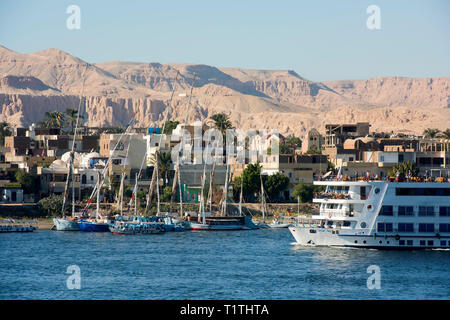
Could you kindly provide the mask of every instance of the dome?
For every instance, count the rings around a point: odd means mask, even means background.
[[[59,159],[54,161],[53,162],[50,166],[50,168],[58,169],[65,168],[67,167],[65,162]]]

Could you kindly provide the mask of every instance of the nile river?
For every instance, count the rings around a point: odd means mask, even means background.
[[[264,230],[217,232],[187,232],[140,236],[121,236],[108,233],[59,232],[44,230],[39,230],[32,233],[18,233],[0,234],[0,299],[450,299],[450,251],[385,251],[361,249],[300,247],[293,244],[294,240],[287,229],[269,229]],[[380,267],[380,289],[369,290],[367,286],[367,269],[372,264]],[[80,271],[80,289],[68,289],[66,282],[69,276],[66,269],[72,265],[78,266]]]

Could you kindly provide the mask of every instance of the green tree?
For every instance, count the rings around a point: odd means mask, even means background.
[[[4,146],[5,138],[7,136],[11,136],[12,134],[9,124],[7,122],[3,121],[4,122],[0,122],[0,146]]]
[[[426,138],[428,138],[432,139],[437,137],[440,132],[440,130],[435,128],[427,128],[429,129],[425,129],[423,133]]]
[[[49,111],[45,113],[45,119],[39,122],[38,123],[38,127],[41,128],[62,128],[64,125],[65,120],[64,118],[64,114],[55,110],[56,111]]]
[[[300,148],[302,145],[302,140],[300,138],[293,135],[292,135],[286,138],[286,145],[287,145],[292,148],[297,149],[295,148]]]
[[[24,193],[28,194],[30,193],[34,193],[36,185],[36,180],[34,176],[24,170],[23,170],[18,169],[15,173],[15,178],[18,183],[20,183],[24,191]]]
[[[178,126],[179,122],[180,121],[173,121],[169,120],[165,122],[164,132],[162,133],[167,134],[171,134],[174,129]]]
[[[280,173],[275,173],[277,174],[270,175],[264,178],[263,181],[265,192],[267,195],[270,201],[272,201],[278,196],[280,192],[286,189],[289,184],[289,178]]]
[[[61,214],[61,210],[63,203],[63,196],[61,195],[50,195],[49,197],[43,198],[38,202],[38,207],[39,211],[48,215],[59,215]],[[68,206],[66,206],[65,211],[68,212]]]
[[[78,111],[77,109],[73,109],[67,108],[69,109],[66,109],[65,113],[67,116],[67,123],[69,124],[70,128],[70,132],[73,133],[76,124]],[[78,118],[83,119],[83,117],[81,114]]]
[[[413,162],[407,161],[409,162],[406,162],[396,163],[391,170],[388,171],[388,176],[393,177],[397,176],[396,175],[398,171],[400,176],[401,177],[406,177],[410,172],[411,176],[415,177],[418,175],[419,171],[419,167]]]
[[[158,153],[158,166],[159,170],[158,175],[159,173],[159,178],[163,178],[163,185],[167,184],[168,179],[168,175],[170,171],[171,163],[172,165],[171,152],[170,151],[166,152]],[[157,154],[154,154],[151,159],[151,163],[154,165],[156,164],[156,160],[155,155]]]
[[[247,203],[250,197],[256,193],[259,193],[260,189],[260,178],[261,166],[258,164],[248,164],[244,170],[241,176],[234,179],[232,183],[233,187],[233,197],[237,200],[239,200],[239,197],[241,185],[241,181],[243,181],[243,197]]]
[[[447,129],[441,133],[441,136],[446,139],[450,139],[450,129]]]
[[[299,198],[302,203],[309,202],[311,202],[316,191],[314,187],[314,185],[302,182],[299,182],[294,188],[292,195],[295,198]]]
[[[172,192],[172,187],[168,186],[167,186],[163,188],[162,195],[162,201],[167,202],[169,202],[171,200]]]
[[[115,127],[107,128],[104,133],[109,134],[119,134],[125,132],[125,128],[121,126],[119,127]]]
[[[214,127],[220,131],[225,138],[227,128],[228,129],[232,129],[234,127],[233,126],[227,115],[223,113],[219,113],[211,116],[211,118],[214,122]]]

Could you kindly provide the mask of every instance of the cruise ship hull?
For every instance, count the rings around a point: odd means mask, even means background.
[[[312,229],[317,232],[311,233],[309,228],[297,227],[289,227],[290,232],[295,239],[297,244],[305,246],[324,246],[347,247],[365,248],[369,249],[373,248],[378,249],[403,249],[407,250],[416,249],[450,249],[446,244],[442,246],[442,243],[450,241],[450,237],[436,236],[423,237],[413,236],[401,236],[397,235],[385,236],[353,235],[341,235],[333,234],[332,229]],[[400,241],[411,241],[418,242],[418,238],[425,242],[425,245],[421,246],[416,245],[410,246],[400,245]]]

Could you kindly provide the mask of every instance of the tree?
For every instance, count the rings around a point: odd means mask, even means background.
[[[56,111],[49,111],[45,113],[45,119],[39,122],[38,123],[38,127],[41,128],[62,128],[65,120],[64,117],[63,113],[59,112],[55,110]]]
[[[158,175],[159,173],[159,178],[163,178],[163,185],[165,185],[168,180],[168,176],[172,162],[171,156],[171,152],[169,150],[168,152],[158,153],[158,166],[159,170]],[[152,159],[151,157],[151,162],[155,167],[156,163],[156,159],[155,158],[156,154],[153,154]]]
[[[419,171],[419,167],[413,162],[407,161],[409,162],[406,162],[396,163],[390,171],[389,169],[388,176],[392,177],[396,177],[397,173],[398,171],[400,176],[401,177],[405,177],[409,175],[409,174],[414,177],[418,176]]]
[[[7,136],[11,136],[12,134],[9,124],[5,121],[1,122],[0,123],[0,146],[4,146],[5,138]]]
[[[104,133],[109,134],[120,134],[124,132],[125,132],[125,128],[121,126],[119,127],[117,127],[107,128]]]
[[[263,179],[263,183],[265,191],[270,201],[274,200],[278,196],[280,192],[286,189],[289,184],[289,178],[280,173],[275,173],[277,174],[270,175]]]
[[[260,178],[261,166],[258,164],[249,164],[243,171],[242,175],[240,177],[236,177],[232,182],[234,195],[233,193],[234,198],[238,200],[240,192],[241,185],[241,181],[243,181],[243,197],[247,202],[252,194],[259,193],[260,189]]]
[[[424,131],[423,133],[426,138],[430,138],[431,139],[436,138],[440,132],[440,130],[435,128],[429,128],[425,130]]]
[[[168,186],[166,186],[165,188],[164,186],[162,193],[162,197],[161,197],[164,202],[169,202],[171,200],[172,192],[172,187]]]
[[[225,138],[227,128],[228,129],[232,129],[234,127],[233,126],[227,115],[223,113],[218,113],[220,114],[214,114],[211,118],[214,122],[214,127],[220,131]]]
[[[38,202],[38,209],[42,212],[47,214],[48,215],[58,215],[61,213],[61,209],[63,204],[63,196],[61,195],[50,195],[49,197],[43,198]],[[68,207],[65,207],[66,211],[68,210]]]
[[[174,129],[178,126],[179,122],[180,121],[173,121],[169,120],[165,122],[164,132],[162,133],[169,135],[167,134],[171,134]]]
[[[36,180],[34,176],[24,170],[23,170],[18,169],[15,173],[15,178],[18,183],[20,183],[24,191],[24,193],[28,194],[30,193],[34,193],[36,184]]]
[[[441,136],[446,139],[450,139],[450,129],[447,129],[441,133]]]
[[[292,135],[286,138],[286,145],[292,148],[297,149],[295,148],[300,148],[302,145],[302,140],[300,138],[293,135]]]
[[[67,121],[70,126],[70,132],[73,133],[76,124],[78,111],[77,109],[73,109],[67,108],[69,109],[66,109],[65,113],[67,116]],[[78,118],[83,119],[83,117],[81,114]]]
[[[303,182],[299,182],[294,188],[292,194],[294,198],[299,198],[302,203],[309,202],[311,202],[316,191],[314,185],[305,183]]]

